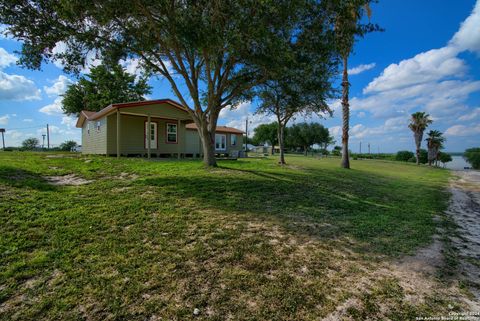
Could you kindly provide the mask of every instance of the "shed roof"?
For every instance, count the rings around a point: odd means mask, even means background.
[[[222,126],[217,126],[216,128],[216,132],[230,133],[239,134],[244,134],[244,131],[232,127]],[[186,125],[186,129],[191,130],[197,130],[197,127],[195,123],[191,123]]]

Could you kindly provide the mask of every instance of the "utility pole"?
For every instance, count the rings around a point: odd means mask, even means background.
[[[245,143],[245,157],[248,157],[248,117],[247,115],[245,126],[246,130]]]
[[[5,130],[4,128],[0,128],[0,132],[2,135],[2,140],[3,150],[5,150],[5,143],[4,136]]]
[[[42,149],[43,149],[45,144],[45,140],[46,134],[42,134]]]
[[[47,130],[46,137],[47,135],[47,149],[50,149],[50,141],[49,128],[49,124],[48,123],[46,128]]]
[[[368,143],[368,153],[370,156],[370,143]]]
[[[362,144],[360,141],[359,146],[360,146],[359,149],[359,154],[363,153],[362,152]]]

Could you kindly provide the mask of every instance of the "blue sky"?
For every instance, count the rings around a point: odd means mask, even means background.
[[[446,151],[462,151],[467,148],[480,145],[480,1],[466,0],[457,1],[411,0],[385,0],[373,5],[372,21],[382,26],[386,31],[368,35],[357,43],[349,62],[351,87],[351,150],[358,151],[360,141],[364,151],[370,142],[372,152],[392,152],[403,149],[414,150],[413,136],[407,127],[410,113],[417,111],[426,111],[435,119],[431,128],[443,131],[447,138]],[[75,78],[62,72],[61,63],[43,65],[41,72],[23,69],[15,64],[16,58],[14,51],[20,49],[20,42],[0,36],[0,128],[7,128],[6,143],[10,146],[19,145],[24,138],[32,137],[42,138],[47,122],[51,128],[51,141],[55,146],[68,139],[80,140],[80,130],[75,128],[75,119],[61,114],[60,106],[61,100],[60,96]],[[252,129],[259,124],[273,120],[271,116],[254,114],[256,105],[246,101],[235,110],[223,110],[219,123],[242,128],[248,115]],[[326,119],[297,117],[295,121],[318,121],[330,128],[332,134],[340,143],[341,111],[339,101],[331,101],[334,117]],[[152,79],[153,92],[148,98],[176,98],[165,80]],[[135,62],[126,64],[127,70],[135,71]],[[93,65],[99,61],[92,60]]]

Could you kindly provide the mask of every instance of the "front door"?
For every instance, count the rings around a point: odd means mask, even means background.
[[[145,147],[147,150],[148,146],[148,139],[150,139],[150,148],[153,149],[157,149],[157,143],[158,139],[157,134],[158,133],[157,128],[157,123],[155,122],[150,122],[150,129],[146,128],[148,127],[148,122],[145,122]]]

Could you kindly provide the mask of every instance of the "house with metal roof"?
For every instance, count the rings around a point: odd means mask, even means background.
[[[81,111],[75,127],[82,129],[82,154],[93,154],[125,156],[166,157],[199,157],[202,153],[201,143],[197,128],[191,116],[181,104],[169,99],[161,99],[127,103],[112,104],[97,112]],[[243,131],[234,128],[218,125],[215,136],[215,149],[217,154],[236,157],[242,149]]]

